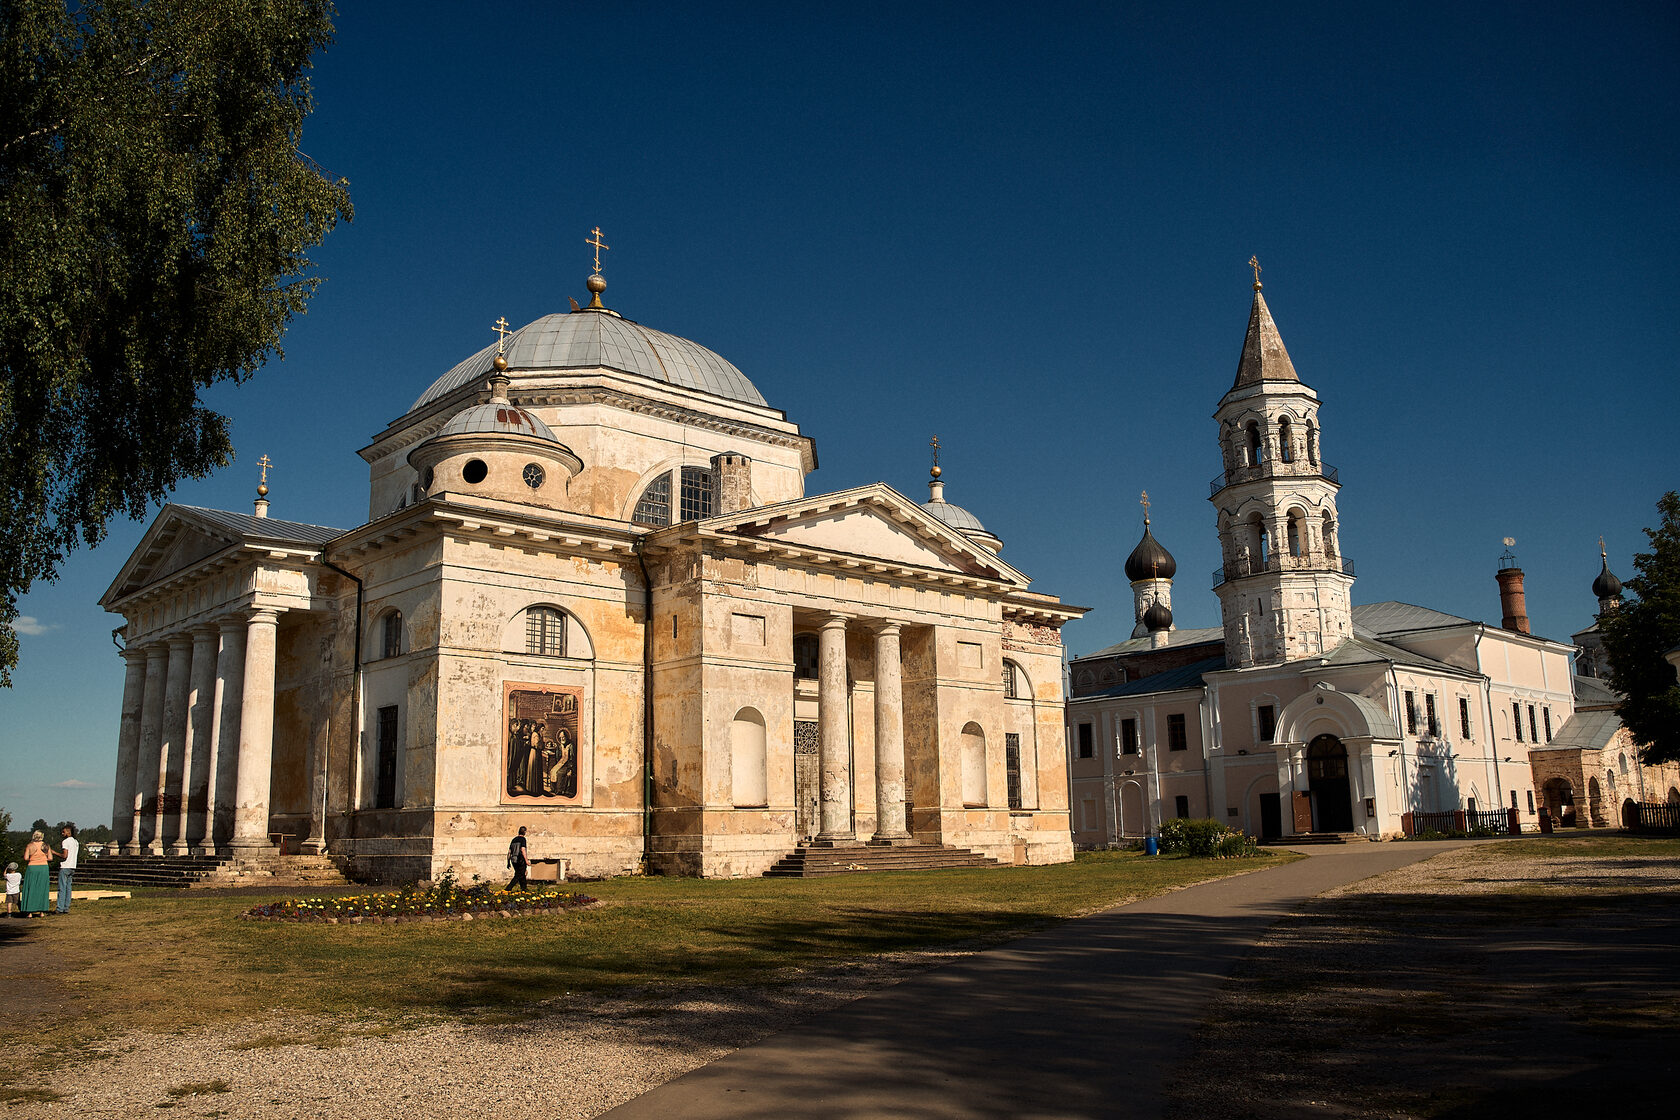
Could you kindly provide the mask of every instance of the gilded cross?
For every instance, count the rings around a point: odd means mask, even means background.
[[[266,477],[267,471],[273,464],[272,460],[265,454],[258,460],[261,471],[260,484],[266,484]]]
[[[938,435],[934,435],[930,441],[930,445],[933,455],[933,466],[938,468],[939,462],[939,456],[940,444]]]
[[[492,328],[498,333],[497,354],[505,354],[505,339],[511,332],[506,316],[500,316]]]
[[[1251,256],[1249,263],[1254,273],[1254,281],[1257,286],[1260,282],[1260,274],[1262,270],[1256,256]]]
[[[1141,492],[1140,503],[1144,510],[1146,518],[1151,504],[1148,497],[1146,490]]]
[[[1599,541],[1601,553],[1601,558],[1607,562],[1607,552],[1603,536],[1599,536]]]
[[[586,240],[586,244],[594,246],[595,250],[594,261],[594,273],[599,274],[601,270],[600,251],[611,249],[602,239],[602,231],[596,226],[592,232],[592,238]]]

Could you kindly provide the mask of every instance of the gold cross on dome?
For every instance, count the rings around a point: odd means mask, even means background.
[[[934,435],[930,441],[930,445],[933,455],[933,465],[937,467],[939,464],[939,451],[941,446],[937,435]]]
[[[1140,505],[1143,507],[1146,524],[1148,521],[1148,512],[1151,504],[1148,497],[1146,490],[1141,492]]]
[[[498,333],[497,354],[505,354],[505,338],[512,333],[505,316],[500,316],[492,328]]]
[[[1260,282],[1260,274],[1262,270],[1256,256],[1251,256],[1249,263],[1254,273],[1254,281],[1257,286]]]
[[[273,465],[273,462],[265,453],[258,461],[261,471],[260,484],[266,484],[266,477],[268,469]]]
[[[1607,560],[1607,551],[1605,545],[1604,538],[1600,535],[1599,540],[1601,554],[1601,558]]]
[[[594,261],[594,272],[598,275],[601,271],[600,251],[611,249],[602,239],[602,231],[596,226],[592,231],[592,238],[586,240],[586,244],[594,246],[595,250]]]

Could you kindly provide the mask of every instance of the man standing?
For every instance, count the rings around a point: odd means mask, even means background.
[[[508,888],[528,891],[527,874],[527,852],[526,827],[522,825],[510,843],[508,858],[508,866],[514,870],[514,877]]]
[[[75,838],[75,829],[73,823],[65,823],[62,827],[62,850],[58,854],[61,860],[58,872],[58,892],[56,914],[68,914],[70,907],[73,875],[76,869],[79,852],[79,843]]]

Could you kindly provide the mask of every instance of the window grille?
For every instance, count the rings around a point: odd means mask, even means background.
[[[1425,703],[1426,723],[1428,734],[1432,737],[1438,737],[1440,733],[1440,725],[1436,705],[1436,697],[1432,694],[1425,694]]]
[[[1003,692],[1006,699],[1018,699],[1017,688],[1016,669],[1013,663],[1004,660],[1002,671]]]
[[[565,615],[561,611],[547,607],[533,607],[526,610],[527,653],[551,656],[566,656],[565,629]]]
[[[664,474],[651,481],[646,488],[634,511],[632,520],[637,523],[658,527],[668,526],[671,522],[671,478],[669,474]]]
[[[695,467],[683,467],[681,471],[680,506],[680,521],[687,522],[711,517],[713,513],[716,482],[714,473],[707,469]]]
[[[396,807],[396,782],[398,709],[395,705],[376,709],[376,735],[377,755],[375,808],[387,809]]]
[[[1552,741],[1553,737],[1552,721],[1549,707],[1543,709],[1543,717],[1546,742]]]
[[[1404,696],[1404,703],[1407,729],[1407,733],[1414,735],[1418,732],[1418,724],[1415,695],[1412,691],[1405,691]]]
[[[1168,734],[1170,751],[1182,751],[1187,749],[1186,716],[1181,713],[1168,714]]]
[[[1534,705],[1528,705],[1528,720],[1530,736],[1530,741],[1536,743],[1540,742],[1536,718],[1536,710]]]
[[[1524,741],[1523,737],[1521,705],[1517,702],[1512,702],[1513,724],[1516,741],[1520,743]]]
[[[1459,710],[1462,738],[1468,741],[1473,737],[1469,703],[1468,698],[1459,698]]]
[[[1021,760],[1020,737],[1017,733],[1005,733],[1008,805],[1009,809],[1021,809],[1023,805],[1021,786]]]

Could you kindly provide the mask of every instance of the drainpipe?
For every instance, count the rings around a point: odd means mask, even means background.
[[[642,820],[643,844],[643,870],[646,874],[651,868],[654,741],[653,652],[653,595],[650,575],[643,549],[645,537],[637,537],[634,546],[643,581],[644,626],[643,631],[643,805]]]
[[[365,587],[362,579],[328,560],[323,555],[322,564],[355,583],[357,591],[354,623],[352,701],[353,735],[359,740],[363,723],[362,702],[363,693],[362,668],[362,635]],[[323,753],[322,852],[326,854],[327,848],[325,834],[330,783],[331,716],[329,711],[326,743]],[[347,800],[353,805],[355,795],[359,790],[359,773],[353,773],[353,782],[357,788],[347,791]],[[362,752],[357,749],[355,756],[358,772]]]

